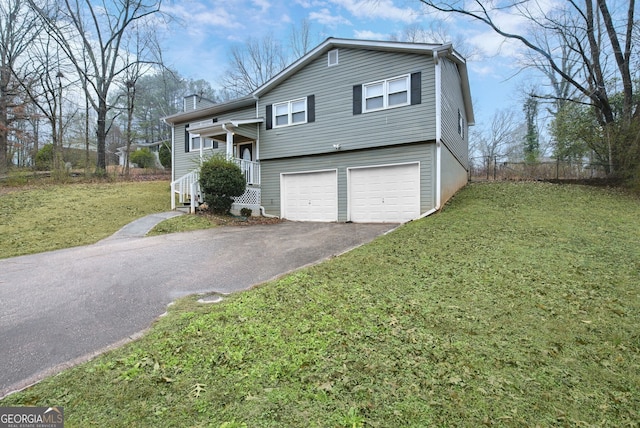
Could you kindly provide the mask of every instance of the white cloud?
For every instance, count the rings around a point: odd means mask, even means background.
[[[299,5],[304,8],[307,9],[315,7],[327,7],[327,3],[326,1],[316,0],[295,0],[294,3],[295,4]]]
[[[383,19],[407,23],[411,23],[417,20],[419,12],[411,8],[400,8],[395,6],[393,0],[379,0],[375,1],[367,0],[329,0],[334,4],[343,8],[356,17],[370,19]]]
[[[257,7],[261,9],[261,13],[265,13],[266,12],[270,9],[271,5],[271,3],[267,0],[253,0],[252,3]]]
[[[333,15],[329,9],[325,8],[315,12],[311,12],[308,18],[321,24],[334,28],[340,25],[352,25],[350,21],[343,17],[339,15]]]
[[[226,28],[243,28],[242,21],[228,12],[226,8],[220,7],[212,7],[196,2],[189,2],[180,4],[168,5],[163,7],[163,11],[177,18],[185,23],[185,27],[191,32],[193,31],[196,34],[201,32],[203,27],[207,27],[216,26]]]
[[[354,32],[354,36],[356,39],[367,40],[388,40],[390,39],[390,35],[385,33],[377,33],[372,31],[366,30],[358,31],[360,30],[355,30]]]

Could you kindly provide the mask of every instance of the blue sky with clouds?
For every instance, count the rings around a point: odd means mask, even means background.
[[[487,28],[450,15],[438,15],[425,9],[419,0],[230,0],[182,0],[164,3],[164,9],[178,19],[165,35],[163,42],[165,61],[186,77],[209,80],[215,88],[216,80],[225,73],[230,45],[240,43],[251,37],[256,38],[271,35],[286,45],[293,27],[306,18],[311,25],[311,32],[317,44],[328,37],[336,37],[375,40],[388,40],[393,37],[398,37],[407,26],[419,25],[426,29],[439,22],[456,46],[456,41],[466,45],[464,50],[474,52],[468,63],[471,87],[477,124],[486,123],[497,109],[513,109],[522,110],[519,92],[524,76],[518,72],[517,60],[522,53],[520,46],[504,40]],[[508,30],[522,24],[512,16],[496,17]]]

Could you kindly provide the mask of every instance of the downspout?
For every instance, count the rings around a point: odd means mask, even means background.
[[[259,154],[260,148],[259,142],[260,138],[260,123],[256,124],[257,129],[256,144],[256,152],[255,159],[259,161],[260,157],[260,152]],[[259,97],[254,94],[253,93],[253,97],[256,101],[256,119],[260,118],[259,117]]]
[[[257,124],[257,129],[256,152],[256,159],[259,160],[260,158],[259,151],[260,143],[259,145],[260,135],[260,124]],[[260,208],[260,213],[263,217],[268,218],[278,218],[278,216],[271,215],[266,213],[264,206],[260,205],[259,210]],[[260,118],[259,117],[259,97],[254,94],[253,93],[253,97],[256,101],[256,119]],[[260,169],[260,175],[261,173],[261,167]],[[261,182],[261,176],[260,178],[260,184]]]
[[[439,54],[438,50],[433,50],[435,85],[435,99],[436,115],[435,119],[436,125],[436,134],[435,138],[436,142],[436,175],[435,179],[436,195],[435,207],[420,216],[421,218],[426,217],[436,212],[440,209],[441,201],[441,172],[442,120],[441,68],[441,64],[439,60]]]

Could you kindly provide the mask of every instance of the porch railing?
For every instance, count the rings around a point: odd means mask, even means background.
[[[236,158],[231,159],[240,167],[245,176],[247,184],[254,185],[260,185],[260,163],[253,161],[249,161],[242,159]]]
[[[183,204],[190,200],[190,212],[194,214],[196,207],[201,203],[200,184],[199,186],[200,170],[195,170],[171,182],[171,209],[175,211],[176,205],[176,194],[178,194],[178,203]]]
[[[190,213],[194,213],[197,207],[203,202],[199,184],[200,174],[200,170],[195,170],[171,182],[171,196],[172,194],[171,207],[172,211],[176,209],[176,193],[178,196],[178,203],[185,204],[188,200]],[[245,177],[247,185],[260,186],[260,163],[236,158],[231,159],[240,167]],[[244,195],[238,198],[245,203],[251,203],[243,201],[247,198],[252,201],[257,199],[259,205],[259,189],[252,189],[248,187]]]

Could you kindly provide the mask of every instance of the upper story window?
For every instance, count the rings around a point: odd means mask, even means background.
[[[410,74],[376,82],[369,83],[363,85],[363,112],[367,112],[372,111],[396,107],[410,105]]]
[[[458,132],[460,136],[464,139],[464,119],[459,109],[458,112]]]
[[[338,49],[335,49],[328,52],[328,66],[333,66],[338,64],[339,58],[339,53]]]
[[[281,127],[299,124],[307,123],[307,97],[301,99],[284,102],[273,105],[273,127]]]

